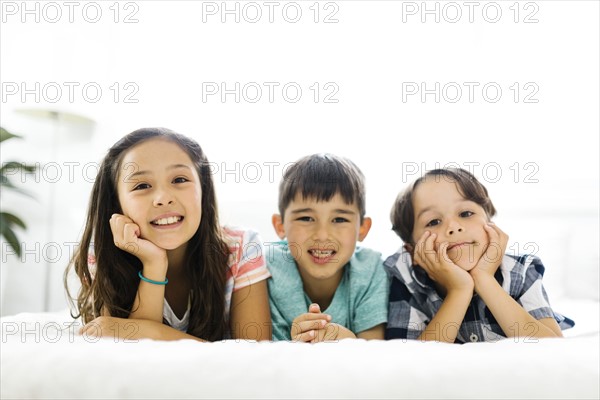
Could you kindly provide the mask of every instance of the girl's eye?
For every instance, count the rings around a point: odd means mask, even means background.
[[[438,224],[442,222],[438,219],[436,219],[429,221],[426,225],[426,227],[429,227],[438,225]]]
[[[140,190],[147,189],[151,187],[149,184],[145,183],[141,183],[137,185],[133,188],[134,192],[136,190]]]
[[[178,177],[173,180],[174,183],[182,183],[190,181],[187,178],[183,177]]]
[[[470,211],[464,211],[460,213],[460,217],[467,218],[465,217],[469,217],[473,215],[474,215],[474,213]]]
[[[342,223],[349,222],[348,219],[341,217],[337,217],[333,219],[333,222],[336,223]]]

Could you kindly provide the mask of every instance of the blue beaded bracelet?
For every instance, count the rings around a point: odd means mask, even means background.
[[[158,281],[152,280],[147,278],[142,275],[142,271],[140,270],[138,274],[138,275],[140,278],[142,280],[149,283],[157,285],[165,285],[168,283],[168,279],[166,277],[164,281]]]

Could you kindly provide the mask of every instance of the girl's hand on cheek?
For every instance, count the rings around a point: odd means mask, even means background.
[[[427,273],[429,277],[444,287],[447,291],[456,290],[473,290],[474,284],[472,277],[464,270],[452,262],[447,254],[448,242],[443,242],[438,245],[436,250],[436,243],[437,235],[426,231],[415,245],[414,258],[415,263],[421,266]]]
[[[113,214],[110,220],[110,224],[115,246],[118,248],[136,256],[144,263],[157,260],[166,260],[167,258],[165,249],[160,248],[153,243],[140,237],[141,234],[139,226],[127,216],[119,214]]]
[[[501,264],[503,256],[505,254],[509,236],[494,224],[490,222],[483,226],[488,236],[489,243],[485,251],[475,267],[469,272],[474,276],[481,272],[493,276]]]

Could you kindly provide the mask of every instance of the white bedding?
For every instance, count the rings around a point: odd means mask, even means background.
[[[201,343],[189,340],[166,342],[147,340],[128,342],[79,336],[75,334],[79,325],[59,331],[55,329],[68,321],[66,313],[21,314],[2,319],[1,375],[0,398],[339,398],[582,398],[599,399],[599,339],[597,325],[598,302],[592,302],[582,312],[596,312],[595,323],[570,333],[566,339],[518,340],[509,339],[498,342],[457,345],[411,341],[380,341],[348,340],[332,343],[309,344],[232,341]]]

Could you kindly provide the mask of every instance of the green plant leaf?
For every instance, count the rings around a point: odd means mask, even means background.
[[[12,224],[17,225],[24,229],[26,229],[26,224],[18,217],[13,214],[6,212],[0,212],[0,222],[2,222],[3,227],[5,224],[10,225]]]
[[[1,127],[0,128],[0,142],[2,142],[11,138],[21,138],[21,136],[13,134],[9,132],[5,129]]]
[[[9,180],[9,176],[7,174],[8,170],[12,174],[16,170],[26,171],[24,173],[33,173],[38,168],[35,166],[29,166],[22,163],[17,162],[13,161],[9,161],[4,164],[0,169],[0,186],[5,187],[27,196],[31,198],[35,198],[30,193],[17,187]]]
[[[26,225],[20,218],[13,214],[6,212],[0,212],[0,236],[4,237],[9,245],[20,258],[21,254],[21,245],[13,228],[17,226],[26,229]],[[34,198],[31,194],[13,185],[9,178],[8,172],[21,171],[28,173],[36,172],[37,167],[27,165],[13,161],[3,163],[0,169],[0,187],[12,190],[22,194]],[[13,138],[21,138],[21,136],[10,133],[4,128],[0,127],[0,143]]]
[[[22,220],[12,214],[4,212],[0,212],[0,233],[6,240],[8,244],[15,252],[20,258],[21,254],[21,246],[15,233],[11,226],[18,225],[25,229],[25,225]]]
[[[2,232],[2,236],[4,236],[8,244],[15,252],[18,257],[21,257],[21,246],[15,234],[12,230],[13,229],[8,228],[4,229],[3,227]]]

